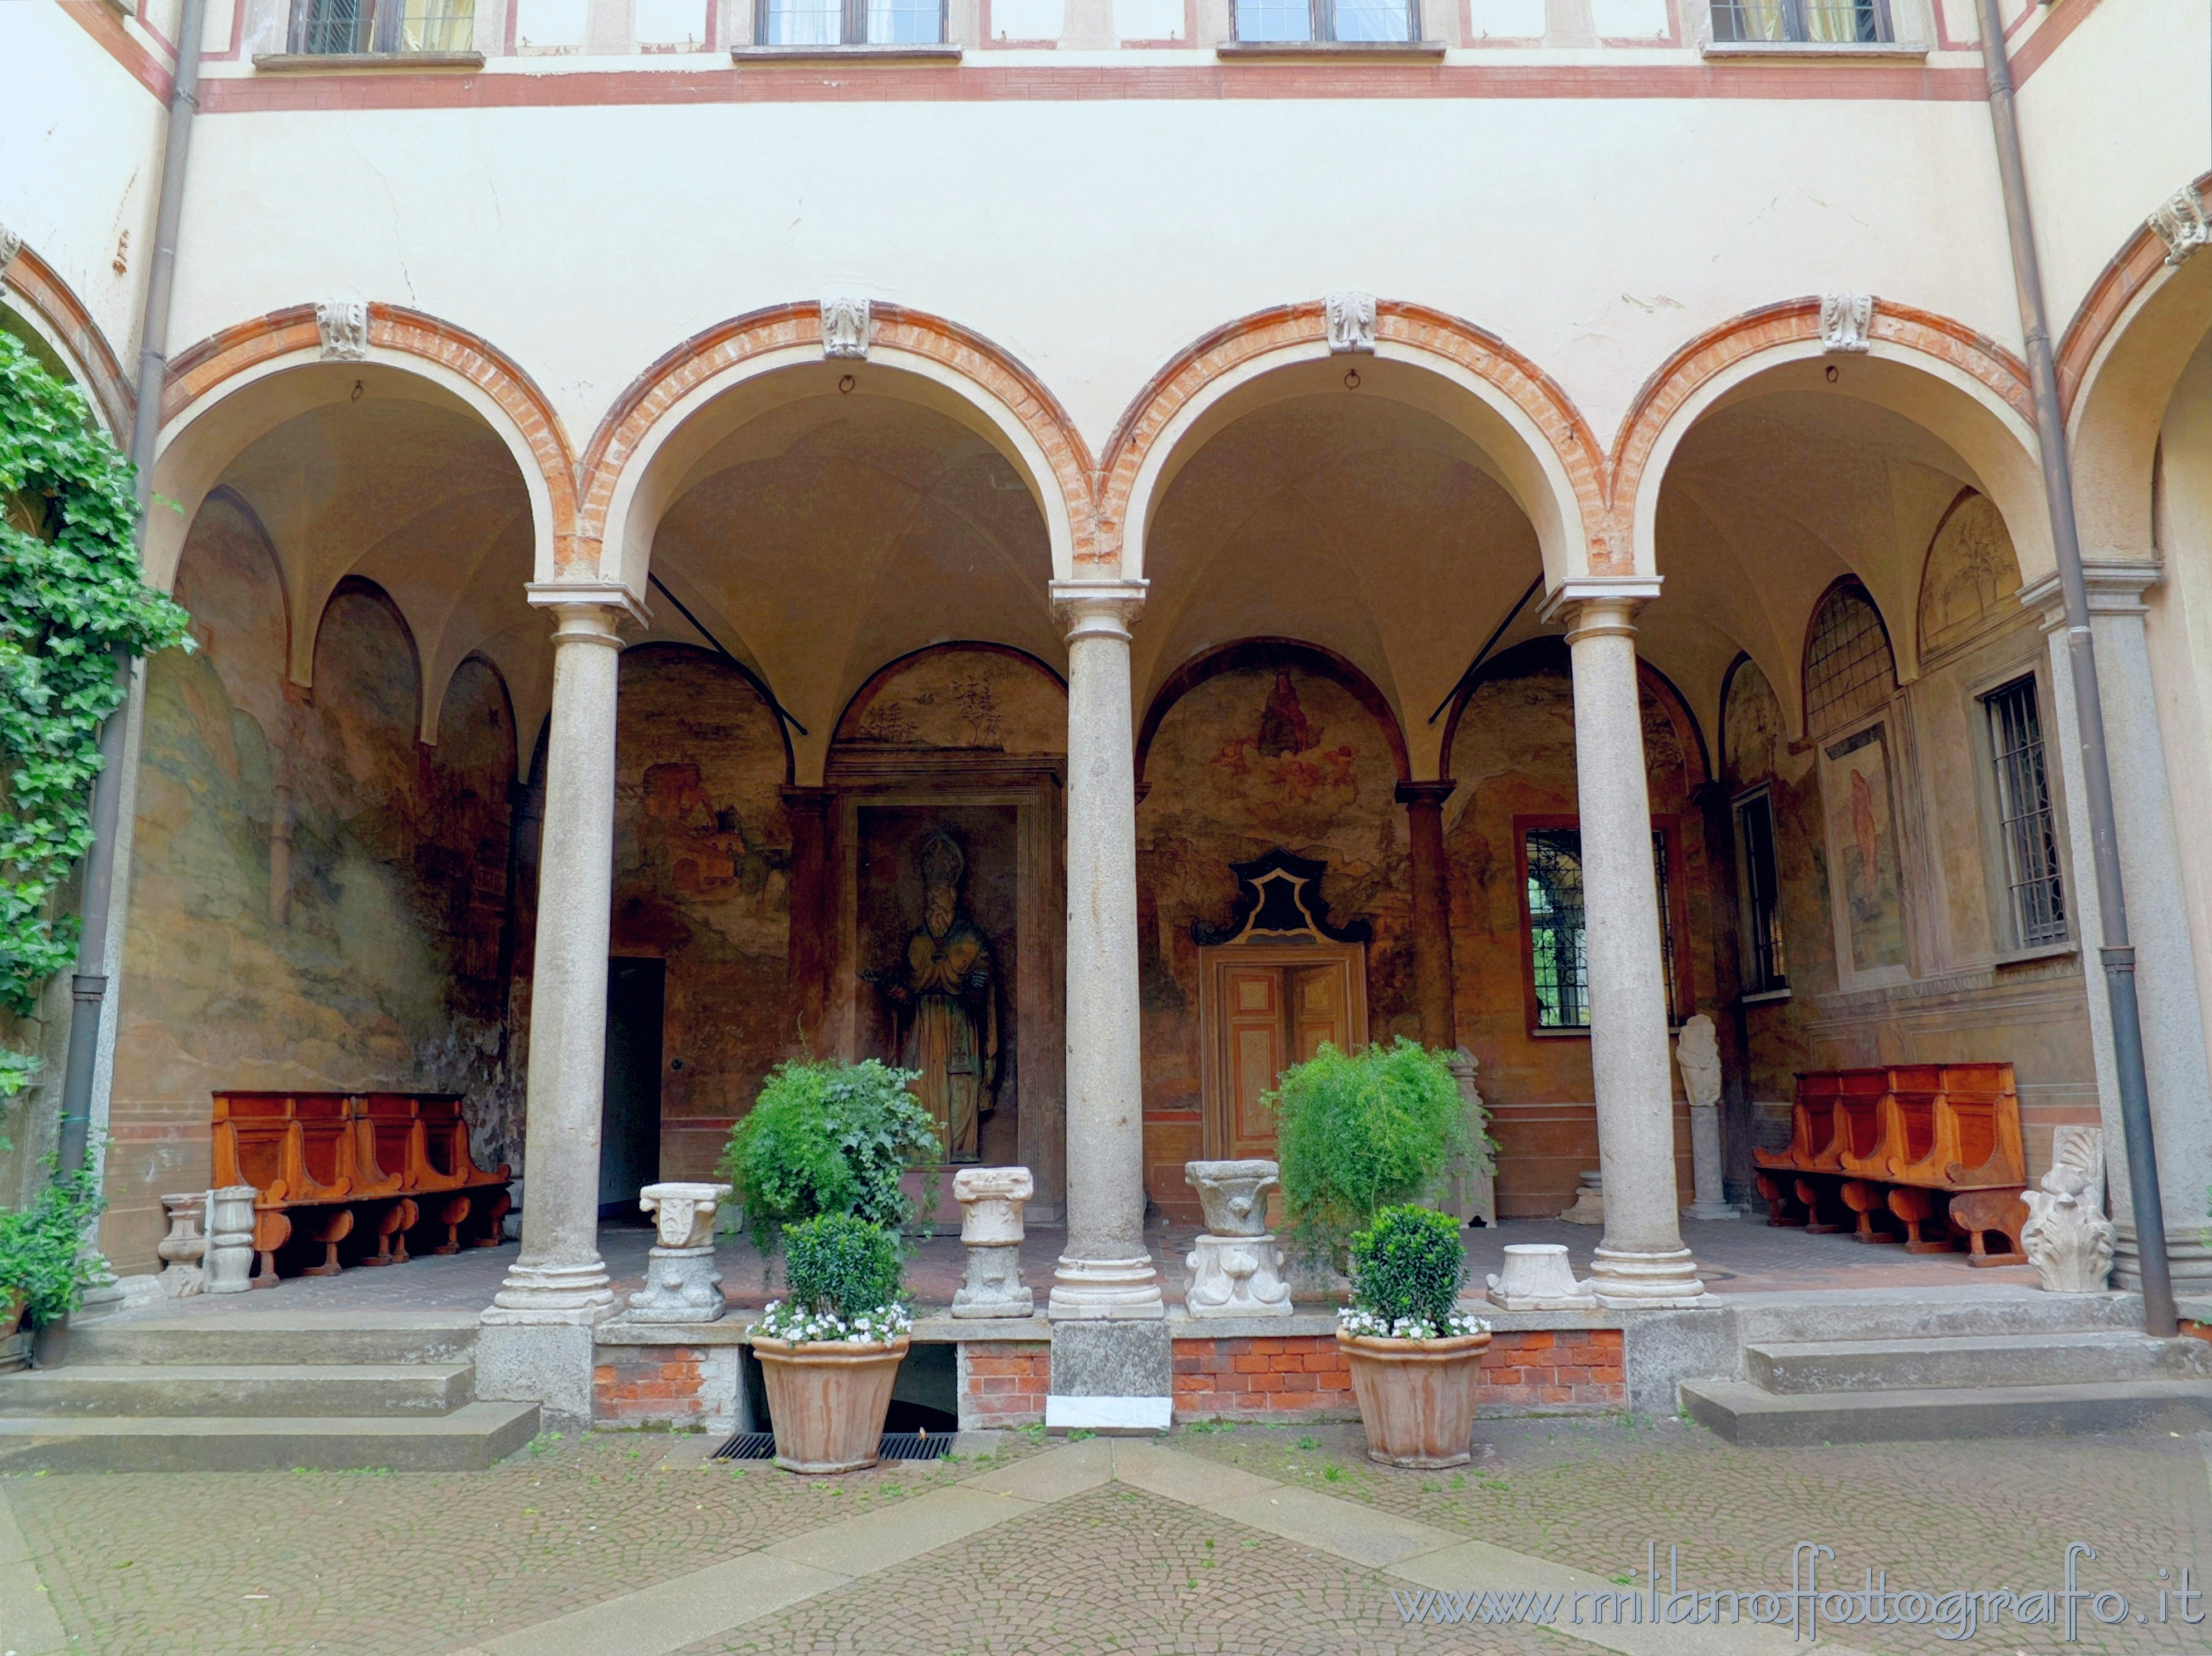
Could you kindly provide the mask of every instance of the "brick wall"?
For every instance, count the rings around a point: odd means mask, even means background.
[[[599,1348],[593,1376],[594,1423],[607,1428],[661,1426],[681,1429],[735,1430],[739,1358],[738,1347],[611,1346]]]
[[[1050,1346],[1048,1341],[963,1344],[957,1348],[958,1425],[963,1430],[1018,1427],[1042,1422],[1050,1376]]]
[[[1174,1347],[1175,1411],[1178,1419],[1239,1417],[1317,1419],[1358,1413],[1347,1364],[1332,1334],[1266,1338],[1176,1341]],[[1491,1414],[1527,1410],[1623,1409],[1626,1405],[1621,1334],[1618,1330],[1500,1331],[1483,1355],[1479,1408]]]

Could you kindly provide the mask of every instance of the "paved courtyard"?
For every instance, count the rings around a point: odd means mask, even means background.
[[[1162,1443],[1004,1435],[985,1453],[823,1481],[707,1459],[703,1439],[610,1433],[538,1443],[488,1472],[28,1476],[0,1479],[0,1652],[118,1656],[666,1656],[745,1652],[849,1656],[1098,1656],[1102,1653],[1705,1653],[1790,1649],[1786,1629],[1573,1625],[1574,1594],[1640,1590],[1650,1556],[1685,1589],[1780,1592],[1796,1543],[1824,1544],[1823,1585],[1856,1589],[1881,1570],[1891,1592],[2056,1588],[2069,1542],[2094,1545],[2081,1585],[2129,1594],[2128,1622],[2106,1627],[2085,1600],[2075,1643],[2060,1627],[2003,1625],[1948,1641],[1932,1627],[1827,1629],[1821,1647],[1839,1652],[2206,1652],[2212,1640],[2179,1618],[2206,1605],[2170,1598],[2163,1623],[2157,1589],[2212,1574],[2212,1443],[2164,1432],[2038,1441],[1741,1450],[1680,1421],[1485,1422],[1480,1459],[1462,1472],[1398,1472],[1367,1463],[1357,1427],[1187,1428]],[[1470,1588],[1554,1612],[1547,1626],[1440,1621]]]

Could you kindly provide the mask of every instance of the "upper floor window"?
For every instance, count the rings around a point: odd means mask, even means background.
[[[1370,43],[1407,43],[1419,39],[1418,0],[1236,0],[1237,39],[1246,44],[1311,42]]]
[[[1884,623],[1869,595],[1855,580],[1838,584],[1822,600],[1809,629],[1804,666],[1805,724],[1808,736],[1817,738],[1882,708],[1897,687],[1894,658]]]
[[[1535,1030],[1578,1031],[1589,1028],[1587,921],[1584,903],[1579,827],[1552,821],[1522,819],[1520,833],[1528,951],[1530,1027]],[[1674,1027],[1685,1016],[1676,945],[1676,910],[1670,873],[1670,828],[1658,825],[1651,831],[1668,1022]]]
[[[756,39],[763,45],[789,46],[939,45],[945,39],[944,0],[757,0]]]
[[[1714,39],[1724,42],[1787,41],[1822,44],[1872,44],[1893,40],[1887,0],[1713,0],[1711,13]]]
[[[421,52],[440,53],[471,52],[474,35],[473,0],[298,0],[292,13],[292,52],[314,55]]]
[[[2011,914],[2018,947],[2024,949],[2066,941],[2069,933],[2057,840],[2039,719],[2036,679],[2030,674],[1980,698],[1986,713]]]

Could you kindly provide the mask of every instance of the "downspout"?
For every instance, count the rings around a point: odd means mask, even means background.
[[[2036,251],[2014,100],[2014,90],[1998,0],[1977,0],[1990,109],[2038,433],[2039,456],[2061,588],[2100,912],[2102,961],[2109,1001],[2118,1085],[2141,1265],[2145,1332],[2163,1338],[2178,1333],[2146,1075],[2132,946],[2118,854],[2107,750],[2076,519],[2067,440]]]
[[[103,765],[94,784],[93,841],[86,861],[78,968],[72,980],[73,1012],[65,1063],[58,1147],[58,1170],[66,1174],[84,1166],[89,1134],[93,1085],[108,982],[106,966],[116,863],[127,702],[106,719],[99,744]],[[195,112],[205,0],[183,0],[153,252],[147,275],[134,422],[129,457],[135,469],[139,549],[143,559],[167,366],[167,339],[191,121]],[[128,688],[133,663],[118,655],[117,676]]]

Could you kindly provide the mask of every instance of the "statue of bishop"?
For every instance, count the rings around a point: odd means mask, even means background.
[[[999,1045],[994,962],[988,937],[965,913],[959,900],[965,856],[951,834],[939,828],[925,838],[917,860],[924,891],[923,923],[908,935],[902,961],[892,968],[861,973],[889,1001],[897,1024],[901,1066],[919,1073],[912,1086],[918,1099],[935,1117],[951,1162],[978,1162],[979,1122],[994,1107]]]

